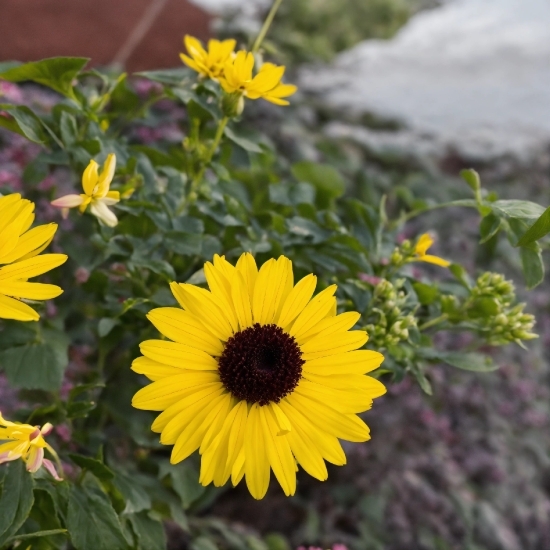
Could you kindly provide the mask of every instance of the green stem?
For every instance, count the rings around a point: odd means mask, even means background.
[[[442,314],[442,315],[431,320],[418,327],[421,331],[436,325],[445,321],[449,318],[447,314]]]
[[[256,54],[258,51],[265,37],[280,6],[283,0],[275,0],[268,15],[265,20],[263,25],[255,41],[251,51],[252,54]]]
[[[187,200],[183,201],[178,210],[178,214],[181,214],[187,203],[195,200],[192,198],[196,193],[196,191],[204,175],[206,168],[211,162],[214,155],[218,147],[230,117],[224,117],[219,124],[214,139],[201,167],[192,180],[191,186]]]

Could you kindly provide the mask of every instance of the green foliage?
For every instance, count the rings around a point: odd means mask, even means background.
[[[205,285],[203,264],[219,253],[233,261],[244,251],[252,252],[260,263],[284,253],[293,261],[296,281],[307,273],[317,274],[320,289],[337,282],[339,311],[356,310],[362,315],[356,326],[370,333],[369,347],[383,352],[386,359],[375,375],[389,385],[410,375],[427,394],[433,391],[430,373],[433,363],[482,373],[498,368],[488,356],[486,348],[531,340],[534,320],[517,301],[513,284],[495,273],[470,274],[460,264],[419,270],[412,241],[400,242],[400,232],[408,221],[436,208],[455,207],[471,209],[480,220],[480,242],[485,245],[501,240],[520,247],[518,256],[528,288],[536,286],[545,275],[540,245],[531,238],[544,232],[534,228],[545,209],[529,201],[501,200],[493,193],[487,193],[474,170],[462,173],[473,194],[444,204],[411,196],[407,203],[403,189],[386,189],[386,195],[350,176],[348,162],[338,162],[340,150],[330,156],[328,144],[319,144],[320,163],[296,152],[288,155],[272,135],[261,134],[247,116],[227,122],[222,113],[224,94],[215,82],[199,80],[187,69],[155,71],[140,74],[155,85],[146,97],[137,93],[136,84],[124,76],[82,71],[86,59],[60,58],[8,68],[0,77],[12,81],[32,80],[59,92],[65,97],[47,113],[36,113],[27,107],[0,106],[9,116],[0,118],[0,125],[44,146],[39,155],[26,167],[25,176],[30,198],[55,199],[60,193],[36,188],[44,177],[61,169],[70,175],[78,194],[82,172],[92,157],[101,163],[110,152],[117,155],[117,170],[112,189],[120,191],[125,198],[115,207],[120,224],[108,229],[88,214],[70,213],[71,230],[60,229],[56,245],[70,256],[68,264],[50,276],[66,290],[55,302],[58,313],[31,325],[3,321],[0,332],[0,365],[12,386],[26,390],[19,421],[64,424],[72,430],[71,443],[59,442],[61,458],[68,469],[61,483],[42,471],[31,477],[19,460],[0,470],[4,474],[0,501],[0,547],[8,548],[13,541],[40,540],[40,549],[115,550],[160,550],[167,545],[162,523],[169,520],[180,528],[192,549],[232,548],[245,550],[289,548],[286,539],[275,534],[262,540],[251,533],[200,515],[222,491],[200,486],[195,456],[173,467],[150,427],[151,415],[130,408],[131,396],[143,382],[128,369],[141,341],[157,336],[145,315],[154,307],[176,305],[167,287],[172,280]],[[168,117],[158,103],[168,100],[186,115],[177,122],[184,135],[182,142],[161,138],[145,145],[135,138],[135,128],[157,128]],[[436,335],[450,330],[467,334],[471,339],[468,349],[436,349]],[[71,373],[69,389],[62,388],[70,346],[86,367]],[[403,5],[395,1],[379,35],[392,33]],[[367,19],[373,8],[354,5],[344,19]]]

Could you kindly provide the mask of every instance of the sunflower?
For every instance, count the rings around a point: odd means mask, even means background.
[[[452,263],[448,261],[435,255],[427,254],[428,249],[433,245],[434,241],[429,233],[423,233],[419,238],[415,246],[414,251],[415,256],[409,261],[421,261],[434,264],[443,267],[447,267]]]
[[[15,460],[22,459],[26,464],[27,471],[35,474],[43,465],[49,473],[57,480],[61,480],[53,463],[48,459],[44,458],[44,451],[47,450],[59,464],[59,459],[55,450],[48,444],[44,438],[52,432],[53,425],[47,422],[42,428],[26,424],[14,423],[4,419],[0,412],[0,441],[4,441],[0,445],[0,465]]]
[[[53,206],[63,209],[65,211],[70,208],[78,207],[81,213],[85,212],[89,204],[90,206],[90,212],[103,224],[110,227],[114,227],[118,224],[118,220],[116,216],[108,207],[120,202],[120,195],[119,191],[111,191],[110,186],[115,173],[116,165],[116,155],[111,153],[107,156],[100,175],[98,163],[92,159],[85,170],[82,177],[82,185],[84,193],[79,195],[75,194],[66,195],[51,202]]]
[[[0,318],[24,321],[35,321],[39,319],[38,313],[20,299],[47,300],[58,296],[64,291],[56,285],[28,282],[28,279],[42,274],[66,262],[67,256],[63,254],[49,254],[39,255],[51,242],[57,229],[57,224],[53,223],[30,228],[34,220],[34,203],[23,198],[17,193],[0,197]]]
[[[205,50],[200,41],[192,36],[186,35],[184,38],[184,44],[189,55],[180,53],[181,61],[202,76],[207,78],[216,79],[222,76],[225,62],[230,58],[234,51],[236,44],[235,39],[229,39],[222,41],[211,39],[208,41],[207,50]]]
[[[271,63],[264,63],[254,77],[253,72],[255,60],[251,52],[240,51],[234,56],[225,61],[223,74],[220,78],[220,83],[225,92],[229,94],[238,94],[253,100],[261,98],[278,105],[289,105],[289,101],[283,98],[293,95],[297,90],[296,85],[283,84],[282,80],[285,70],[285,66],[278,66]]]
[[[317,282],[315,275],[307,275],[295,285],[291,261],[284,256],[268,260],[259,270],[251,254],[245,252],[234,266],[220,255],[205,264],[204,271],[210,291],[190,284],[171,282],[171,289],[181,308],[164,307],[152,310],[147,317],[168,340],[147,340],[140,345],[143,356],[133,361],[132,370],[148,377],[153,382],[137,392],[133,399],[133,407],[161,412],[152,425],[162,444],[173,445],[171,463],[179,463],[198,449],[201,455],[200,484],[222,486],[230,479],[235,486],[245,475],[248,488],[254,498],[261,499],[267,491],[271,469],[287,496],[295,493],[297,464],[318,480],[327,480],[326,461],[339,465],[345,464],[346,458],[339,439],[360,443],[369,439],[369,427],[356,415],[371,408],[373,399],[385,393],[385,387],[377,380],[364,374],[377,368],[384,358],[379,352],[358,349],[367,342],[365,331],[350,331],[361,315],[353,312],[336,314],[335,284],[313,296]]]

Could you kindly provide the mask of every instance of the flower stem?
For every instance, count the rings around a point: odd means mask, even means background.
[[[265,37],[280,6],[283,0],[275,0],[254,43],[251,51],[252,55],[257,53]]]
[[[448,315],[446,314],[442,314],[442,315],[431,320],[418,327],[420,331],[421,330],[426,330],[426,329],[441,323],[447,320],[448,319]]]
[[[194,201],[194,197],[198,186],[203,178],[206,168],[211,162],[214,155],[218,147],[230,117],[224,117],[219,124],[214,139],[201,167],[194,177],[191,183],[191,187],[187,199],[183,201],[177,212],[180,215],[187,204]]]

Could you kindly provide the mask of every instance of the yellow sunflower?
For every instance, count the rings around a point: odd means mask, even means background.
[[[47,254],[38,256],[51,242],[57,229],[57,224],[51,223],[30,229],[35,217],[34,212],[35,205],[31,201],[21,198],[21,194],[10,194],[0,198],[0,318],[24,321],[35,321],[39,319],[38,313],[20,299],[39,300],[48,300],[58,296],[64,291],[56,285],[28,282],[28,279],[42,274],[66,262],[67,256],[63,254]]]
[[[282,80],[285,70],[285,66],[278,66],[271,63],[264,63],[254,77],[253,72],[255,62],[253,53],[240,51],[234,56],[229,58],[224,65],[223,75],[219,78],[222,88],[229,94],[239,94],[253,100],[261,98],[278,105],[289,105],[289,101],[283,98],[293,95],[297,90],[296,85],[283,84]]]
[[[254,498],[261,499],[267,491],[271,469],[287,496],[295,493],[297,464],[318,480],[327,480],[326,461],[339,465],[345,464],[346,458],[339,439],[361,443],[369,439],[369,427],[356,415],[371,408],[373,399],[387,391],[379,381],[364,374],[377,368],[384,359],[380,353],[358,349],[367,342],[365,331],[350,331],[360,317],[359,313],[336,314],[335,284],[313,296],[317,281],[314,275],[308,275],[295,284],[291,261],[284,256],[266,261],[259,270],[251,254],[245,252],[234,266],[219,255],[205,265],[204,270],[210,291],[190,284],[172,283],[171,289],[181,308],[164,307],[152,310],[147,317],[167,339],[146,341],[141,344],[142,355],[133,362],[132,369],[152,380],[152,384],[138,391],[133,399],[133,407],[161,412],[152,425],[152,430],[160,434],[161,443],[172,446],[171,463],[179,463],[198,449],[201,455],[200,483],[222,486],[230,479],[235,486],[245,475],[248,488]]]

